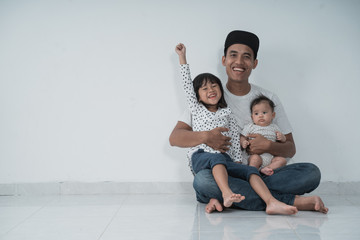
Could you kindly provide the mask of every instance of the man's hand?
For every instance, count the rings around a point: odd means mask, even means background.
[[[192,131],[192,128],[187,124],[181,121],[178,121],[169,138],[170,145],[180,147],[192,147],[196,146],[200,144],[205,144],[211,147],[216,150],[218,150],[221,152],[226,152],[231,144],[230,142],[231,138],[223,135],[222,133],[230,130],[222,127],[215,128],[210,131]]]
[[[262,154],[266,152],[270,149],[271,141],[267,139],[263,136],[259,134],[250,134],[247,136],[250,140],[249,139],[248,153],[251,154],[258,154],[258,155]]]
[[[226,152],[231,144],[230,142],[231,138],[223,135],[222,132],[226,132],[230,130],[229,129],[222,127],[218,127],[216,128],[211,130],[207,132],[207,137],[205,143],[207,145],[218,151],[222,152]]]

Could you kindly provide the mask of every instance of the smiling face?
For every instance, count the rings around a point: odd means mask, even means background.
[[[250,75],[252,70],[256,68],[258,62],[257,59],[254,59],[254,54],[252,49],[246,45],[242,44],[232,44],[227,50],[226,56],[222,56],[222,63],[226,68],[226,72],[228,76],[228,81],[230,82],[232,81],[241,83],[245,82],[248,83],[248,79]]]
[[[198,91],[199,99],[210,111],[216,111],[218,107],[218,103],[221,98],[222,95],[220,87],[217,83],[213,83],[210,81],[204,81],[203,85],[200,87]]]
[[[252,114],[251,116],[254,123],[255,124],[259,126],[266,126],[270,125],[272,121],[275,117],[275,111],[274,113],[270,105],[267,101],[261,101],[261,102],[257,104],[252,107]]]

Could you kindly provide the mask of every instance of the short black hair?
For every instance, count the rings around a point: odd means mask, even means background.
[[[268,102],[272,110],[272,112],[274,112],[275,106],[274,102],[270,99],[267,97],[263,95],[259,95],[259,96],[252,100],[252,101],[250,105],[250,110],[252,114],[252,110],[254,106],[262,102],[263,101],[264,101]]]
[[[205,84],[208,82],[213,83],[215,83],[219,85],[221,92],[222,95],[217,105],[218,108],[226,108],[227,106],[227,104],[224,97],[224,92],[222,84],[220,79],[214,75],[210,73],[202,73],[195,77],[193,81],[193,85],[197,100],[200,101],[199,93],[199,89]],[[202,105],[203,103],[205,107],[208,107],[208,105],[202,102]]]

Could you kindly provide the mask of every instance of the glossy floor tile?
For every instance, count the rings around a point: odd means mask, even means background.
[[[206,240],[275,239],[279,240],[284,239],[328,240],[335,239],[360,239],[360,196],[353,195],[349,196],[330,195],[322,196],[323,200],[330,209],[327,215],[319,213],[303,211],[294,216],[270,216],[261,211],[256,212],[231,209],[227,209],[220,213],[205,214],[204,209],[205,205],[196,202],[194,194],[176,194],[128,195],[92,195],[23,197],[5,196],[0,196],[0,240],[7,240],[83,240],[130,240],[134,239],[175,240]]]

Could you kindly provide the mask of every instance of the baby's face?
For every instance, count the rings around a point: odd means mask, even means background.
[[[258,104],[253,106],[252,111],[252,119],[254,123],[255,124],[261,126],[266,126],[270,125],[275,116],[275,112],[273,112],[268,102],[264,101],[263,101]]]

